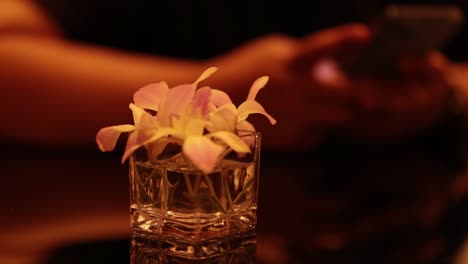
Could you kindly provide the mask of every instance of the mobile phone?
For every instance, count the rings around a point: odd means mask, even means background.
[[[344,68],[350,74],[379,74],[388,75],[397,74],[396,64],[399,58],[404,55],[419,56],[426,54],[428,51],[442,48],[459,29],[463,22],[463,13],[459,7],[452,5],[389,5],[384,8],[382,13],[374,18],[370,23],[371,37],[371,42],[345,63]]]

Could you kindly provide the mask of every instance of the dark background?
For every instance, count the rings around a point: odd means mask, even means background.
[[[468,202],[463,186],[467,186],[464,129],[465,117],[451,113],[435,127],[398,144],[363,144],[344,140],[339,134],[331,135],[319,148],[301,153],[263,153],[261,171],[258,234],[258,261],[277,263],[449,263],[458,252],[467,234]],[[3,181],[1,195],[0,263],[21,263],[41,259],[45,263],[128,263],[129,236],[127,168],[119,163],[121,151],[103,154],[97,148],[74,150],[45,149],[32,146],[11,146],[7,142],[2,144],[1,173]],[[267,33],[278,32],[299,36],[327,27],[353,21],[367,22],[387,1],[212,1],[77,1],[42,1],[41,5],[63,26],[68,37],[75,40],[139,52],[202,59],[227,51],[246,41]],[[443,50],[452,60],[463,61],[468,59],[468,34],[466,25]],[[456,1],[465,11],[468,7],[466,1]],[[449,3],[449,1],[410,1],[415,2]]]

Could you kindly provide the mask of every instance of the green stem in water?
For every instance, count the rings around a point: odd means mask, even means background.
[[[147,193],[146,188],[148,186],[148,182],[151,181],[154,176],[157,172],[156,169],[153,169],[149,176],[145,179],[144,184],[142,181],[140,171],[139,172],[137,168],[134,173],[136,174],[136,180],[139,186],[140,191],[140,195],[142,192],[146,198],[149,199],[152,204],[155,204],[155,202],[153,198],[150,194]]]
[[[191,195],[193,195],[193,191],[192,186],[190,179],[190,176],[186,173],[184,173],[184,177],[188,193]]]
[[[171,210],[168,208],[172,208],[174,193],[174,191],[180,182],[178,181],[174,184],[172,185],[168,179],[167,176],[167,172],[165,172],[163,176],[164,185],[167,186],[167,196],[168,198],[166,208],[163,209],[167,210]],[[165,196],[164,194],[163,196]]]
[[[223,187],[226,193],[228,205],[228,207],[232,212],[233,208],[233,203],[229,187],[229,184],[226,178],[227,177],[222,177]]]
[[[203,174],[204,177],[210,192],[212,199],[218,207],[223,213],[226,213],[226,209],[224,208],[218,198],[214,189],[213,184],[211,180],[207,174]]]
[[[254,179],[253,178],[249,180],[244,186],[241,193],[240,192],[234,200],[234,203],[237,203],[238,201],[239,200],[245,195],[250,188],[250,186],[254,183]]]

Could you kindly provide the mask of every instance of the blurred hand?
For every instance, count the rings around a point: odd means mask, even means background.
[[[346,134],[365,140],[375,141],[382,140],[392,140],[399,139],[416,134],[436,123],[446,111],[449,101],[449,87],[444,78],[444,72],[447,64],[444,56],[437,52],[431,52],[425,56],[416,58],[402,57],[399,64],[399,75],[391,78],[386,78],[372,75],[355,77],[347,75],[340,69],[339,65],[329,66],[337,77],[328,79],[315,76],[321,81],[323,86],[337,87],[350,90],[352,94],[349,101],[351,117],[348,123],[341,128],[348,133]]]
[[[317,144],[327,128],[345,122],[349,117],[349,112],[346,108],[346,102],[349,91],[320,86],[307,74],[313,66],[313,62],[318,61],[321,57],[338,53],[346,47],[366,40],[368,35],[366,28],[358,25],[347,25],[311,34],[303,39],[297,39],[278,34],[270,35],[254,40],[230,52],[207,63],[224,69],[209,79],[214,84],[218,77],[221,84],[232,83],[236,87],[228,87],[230,93],[239,102],[244,100],[247,94],[247,89],[255,79],[262,75],[271,76],[266,88],[258,94],[257,99],[279,122],[272,128],[267,121],[260,120],[252,121],[263,134],[263,139],[267,148],[272,148],[276,150],[306,149]]]
[[[403,136],[420,130],[433,123],[440,116],[446,101],[448,93],[442,78],[443,58],[440,54],[431,54],[424,58],[407,58],[402,61],[400,69],[402,73],[398,79],[383,79],[376,76],[365,76],[355,77],[347,75],[340,67],[340,58],[357,51],[370,41],[368,27],[356,24],[349,24],[317,32],[299,39],[292,38],[282,35],[271,35],[257,39],[238,48],[231,52],[208,62],[224,69],[215,78],[222,78],[224,82],[236,85],[230,92],[239,101],[245,98],[247,92],[238,88],[242,86],[248,88],[252,81],[261,75],[270,75],[270,82],[264,90],[259,93],[258,100],[278,121],[276,127],[271,127],[265,122],[254,122],[262,132],[266,146],[278,150],[307,149],[318,143],[323,135],[330,129],[341,129],[352,135],[364,138],[384,139]]]

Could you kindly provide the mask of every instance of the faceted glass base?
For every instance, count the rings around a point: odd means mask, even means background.
[[[209,174],[204,174],[187,168],[182,165],[164,164],[151,164],[135,162],[133,166],[132,193],[130,210],[132,227],[136,232],[151,234],[158,236],[178,238],[182,240],[191,240],[200,241],[240,233],[255,228],[256,223],[257,197],[257,178],[254,172],[254,167],[252,163],[230,162],[223,163],[217,171]]]
[[[167,237],[146,236],[141,234],[134,234],[131,241],[131,264],[153,264],[172,263],[187,264],[191,263],[200,264],[216,263],[245,264],[256,263],[256,238],[254,230],[241,234],[198,242],[177,240]]]
[[[210,173],[205,173],[197,168],[177,148],[174,155],[170,147],[156,158],[151,158],[144,148],[130,156],[130,218],[134,236],[132,258],[134,263],[254,263],[254,257],[243,260],[245,251],[251,252],[246,256],[254,256],[255,248],[255,237],[254,233],[257,221],[257,209],[259,176],[260,136],[257,132],[246,135],[246,142],[252,145],[252,152],[240,155],[232,151],[227,151]],[[184,258],[192,261],[184,262]]]

